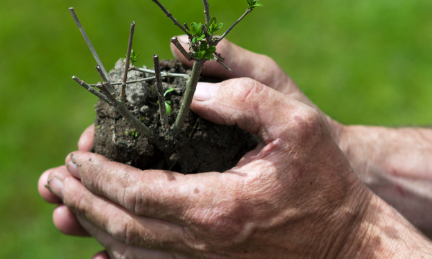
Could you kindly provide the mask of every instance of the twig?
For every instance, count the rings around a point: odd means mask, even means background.
[[[116,91],[112,86],[110,82],[108,80],[103,73],[103,72],[100,66],[98,65],[97,64],[96,69],[100,75],[103,81],[104,85],[106,85],[106,87],[107,93],[116,97]]]
[[[82,80],[74,76],[72,78],[79,84],[91,93],[93,94],[115,108],[119,114],[120,114],[129,121],[129,123],[139,131],[148,137],[152,137],[153,135],[152,131],[144,124],[135,117],[127,108],[125,104],[121,101],[117,101],[114,96],[110,94],[105,87],[109,84],[97,84],[96,86],[100,88],[101,92],[96,90]],[[106,94],[105,96],[104,91]]]
[[[161,76],[164,77],[182,77],[188,79],[190,76],[186,74],[174,73],[161,72]],[[150,69],[141,68],[137,67],[132,67],[133,70],[136,70],[141,72],[155,74],[155,71]]]
[[[209,46],[215,46],[214,42],[212,38],[213,38],[209,33],[206,26],[203,24],[202,23],[201,28],[203,31],[207,42]]]
[[[113,102],[105,96],[105,95],[98,91],[94,89],[94,88],[75,76],[73,76],[72,79],[74,80],[88,91],[104,101],[109,104],[113,106],[114,106]]]
[[[173,130],[175,134],[178,134],[179,132],[182,128],[184,124],[185,119],[189,111],[190,105],[192,101],[196,88],[202,69],[204,64],[206,60],[196,60],[194,63],[192,70],[192,73],[186,85],[186,91],[184,95],[182,103],[174,125]]]
[[[126,61],[123,78],[122,82],[122,86],[120,94],[121,98],[121,99],[124,103],[126,99],[126,84],[127,78],[130,62],[130,58],[132,47],[133,38],[134,34],[135,22],[132,22],[130,30],[129,40],[128,43],[128,47],[127,52]]]
[[[109,76],[104,67],[99,57],[92,44],[87,35],[78,18],[75,12],[73,7],[70,7],[69,10],[72,16],[82,35],[87,44],[95,59],[97,63],[101,68],[105,77],[109,79]]]
[[[205,17],[205,21],[208,27],[209,25],[210,27],[210,22],[211,18],[209,10],[209,5],[207,0],[203,0],[204,11]]]
[[[230,72],[232,72],[232,69],[225,64],[224,65],[223,61],[217,58],[216,60],[217,62],[218,63],[223,67],[229,71]]]
[[[225,57],[224,59],[223,57],[220,53],[216,52],[214,52],[214,54],[219,60],[224,61],[225,61]]]
[[[166,8],[157,0],[151,0],[156,3],[159,7],[166,15],[169,18],[173,21],[176,26],[177,26],[187,34],[191,41],[193,37],[184,26],[180,24]]]
[[[246,15],[250,13],[253,10],[249,8],[247,8],[247,9],[243,15],[227,29],[227,31],[216,41],[216,45],[218,43],[227,36],[230,31],[242,20],[246,17]]]
[[[166,113],[165,101],[163,89],[162,84],[160,69],[159,59],[158,55],[154,55],[153,59],[156,79],[156,83],[159,103],[160,117],[162,125],[167,129],[169,129],[168,121],[168,117]]]
[[[190,30],[187,23],[185,23],[183,24],[185,28],[189,31]]]
[[[191,55],[185,50],[178,40],[178,38],[177,37],[173,37],[172,36],[171,41],[183,55],[188,61],[191,61],[192,59]]]
[[[145,78],[137,80],[131,80],[126,82],[126,84],[141,83],[139,82],[151,81],[156,79],[156,77],[147,77],[149,78]],[[121,81],[120,83],[111,83],[112,86],[117,86],[122,85]],[[90,86],[95,87],[96,87],[96,84],[89,84]]]

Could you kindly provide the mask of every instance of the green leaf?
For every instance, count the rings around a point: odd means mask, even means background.
[[[216,47],[214,46],[212,46],[207,49],[207,53],[211,53],[211,54],[215,52],[216,51]]]
[[[210,60],[209,61],[214,59],[214,55],[211,53],[206,53],[204,57],[206,60]]]
[[[138,53],[137,55],[133,49],[131,51],[130,58],[130,62],[133,63],[137,62],[137,60],[140,54]]]
[[[165,96],[169,93],[176,90],[175,88],[171,88],[167,89],[164,93],[164,97]]]
[[[247,0],[248,5],[250,9],[254,9],[256,7],[261,7],[264,5],[260,3],[257,2],[260,0]]]
[[[203,34],[203,32],[201,28],[201,23],[198,24],[194,22],[192,22],[190,26],[190,30],[189,31],[192,35],[197,36],[199,36]]]
[[[166,113],[168,115],[170,115],[172,111],[172,109],[170,105],[170,103],[168,100],[166,103],[165,101]]]

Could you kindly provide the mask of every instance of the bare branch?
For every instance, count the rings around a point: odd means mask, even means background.
[[[131,80],[126,82],[126,84],[141,83],[139,82],[151,81],[156,79],[156,77],[147,77],[149,78],[145,78],[137,80]],[[120,83],[111,83],[112,86],[117,86],[122,85],[121,81]],[[90,84],[90,86],[94,87],[98,87],[97,86],[96,84]]]
[[[232,72],[231,68],[230,68],[225,64],[224,64],[222,60],[218,59],[216,59],[217,62],[226,69],[230,72]]]
[[[156,3],[159,7],[166,15],[169,18],[173,21],[176,26],[177,26],[186,33],[191,40],[192,40],[193,37],[184,26],[180,24],[166,8],[157,0],[151,0]]]
[[[171,41],[183,55],[189,62],[190,60],[191,62],[192,58],[189,53],[185,50],[178,40],[178,38],[177,37],[173,37],[172,36]]]
[[[161,76],[164,77],[182,77],[188,79],[190,76],[186,74],[174,73],[161,72]],[[135,70],[146,73],[155,74],[155,71],[150,69],[141,68],[133,66],[132,69]]]
[[[167,114],[166,113],[165,101],[163,89],[162,84],[160,68],[159,59],[158,55],[154,55],[153,59],[156,79],[157,93],[159,102],[159,106],[160,116],[161,122],[164,127],[164,128],[169,129],[168,118]]]
[[[112,86],[110,82],[108,80],[103,73],[103,72],[100,66],[98,65],[97,64],[96,69],[100,75],[102,79],[107,92],[107,94],[112,95],[115,99],[117,96],[116,91]]]
[[[99,57],[92,44],[87,35],[78,18],[75,12],[73,7],[70,7],[69,10],[72,16],[82,35],[87,44],[95,59],[97,63],[101,68],[106,78],[109,79],[109,76],[104,67]]]
[[[192,70],[192,73],[189,79],[186,84],[186,91],[183,97],[182,103],[174,125],[173,130],[175,134],[178,134],[181,129],[183,128],[184,122],[188,113],[189,113],[190,107],[196,88],[201,72],[205,62],[205,60],[196,60],[194,63]]]
[[[190,30],[187,24],[188,23],[185,23],[183,24],[185,28],[189,31]]]
[[[224,60],[225,62],[225,58],[223,58],[221,54],[217,52],[214,53],[214,54],[217,58],[223,62]]]
[[[209,5],[207,0],[203,0],[204,11],[205,17],[205,21],[208,26],[210,26],[210,22],[211,18],[209,10]]]
[[[107,103],[113,106],[114,106],[113,102],[110,100],[103,94],[95,89],[94,88],[75,76],[73,76],[72,79],[74,80],[88,91],[96,96],[100,99],[101,99]]]
[[[119,114],[129,121],[129,123],[139,131],[149,137],[153,135],[152,131],[143,123],[140,121],[129,111],[124,103],[115,99],[114,96],[110,95],[106,96],[100,91],[98,91],[86,83],[82,80],[74,76],[72,78],[79,84],[91,93],[93,94],[115,108]],[[107,84],[97,84],[96,86],[101,89],[101,90],[105,88]],[[102,91],[107,91],[106,89]]]
[[[127,52],[126,61],[123,78],[122,82],[122,86],[121,90],[120,95],[122,101],[125,102],[126,98],[126,84],[127,78],[130,62],[130,58],[132,47],[133,38],[134,34],[135,22],[132,22],[130,30],[129,40],[128,43],[128,47]]]
[[[203,31],[207,42],[209,46],[215,46],[214,42],[212,38],[213,38],[209,33],[206,26],[203,24],[202,23],[201,28]]]
[[[227,30],[216,42],[216,44],[218,43],[225,38],[234,27],[249,14],[252,10],[249,8],[247,8],[247,9],[243,15],[232,25]]]

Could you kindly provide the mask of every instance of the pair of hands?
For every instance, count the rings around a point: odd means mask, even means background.
[[[375,224],[377,207],[386,206],[364,186],[356,176],[345,156],[335,142],[344,128],[326,116],[315,107],[273,60],[265,56],[252,53],[224,40],[218,47],[218,51],[227,59],[226,63],[235,72],[229,73],[216,63],[208,62],[203,72],[223,78],[236,78],[217,84],[199,84],[191,108],[197,114],[218,124],[235,125],[260,137],[262,142],[257,148],[245,155],[235,167],[223,173],[215,172],[187,175],[169,171],[151,170],[142,171],[89,152],[93,142],[93,127],[89,127],[83,134],[79,142],[79,151],[71,153],[66,159],[66,166],[51,169],[43,173],[39,181],[39,192],[46,201],[60,204],[53,212],[54,223],[59,230],[68,235],[91,235],[105,247],[110,258],[266,258],[353,258],[366,248],[365,237],[372,233],[369,226]],[[187,63],[174,47],[173,54],[182,62]],[[106,253],[99,253],[93,258],[108,258]],[[386,209],[386,215],[392,214],[391,209]],[[51,192],[43,186],[48,183]]]

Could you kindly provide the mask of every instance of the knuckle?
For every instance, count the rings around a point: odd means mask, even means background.
[[[230,91],[228,96],[232,96],[233,100],[237,103],[245,105],[254,105],[257,98],[261,97],[261,94],[264,90],[265,86],[257,81],[249,78],[241,78],[237,79],[232,79],[225,82],[230,85],[227,87]]]
[[[269,93],[266,89],[266,86],[250,78],[240,78],[226,81],[226,85],[223,89],[226,91],[223,95],[225,105],[232,109],[228,119],[229,124],[237,124],[240,128],[247,129],[253,133],[259,129],[258,121],[253,119],[255,116],[259,116],[260,107],[269,100]]]
[[[297,135],[299,140],[303,142],[304,141],[312,141],[320,138],[325,134],[326,130],[325,124],[319,112],[312,108],[305,105],[301,105],[303,106],[297,108],[291,115],[291,130]]]

